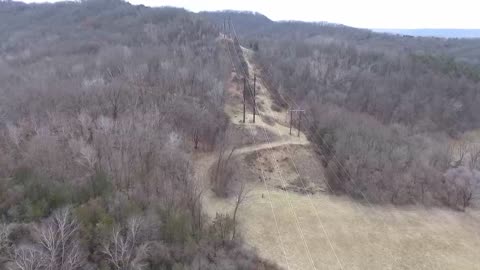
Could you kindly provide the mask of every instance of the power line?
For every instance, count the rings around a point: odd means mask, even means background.
[[[296,213],[291,202],[288,192],[286,192],[287,196],[287,201],[294,216],[295,220],[295,224],[302,240],[305,248],[307,252],[307,254],[314,269],[317,269],[314,262],[309,248],[304,235],[303,230],[300,225],[297,214]],[[237,53],[236,55],[239,60],[240,58],[240,57]],[[246,74],[244,72],[244,78],[247,78]],[[251,90],[249,86],[247,83],[249,91],[251,92]],[[283,179],[283,175],[281,175],[282,180]],[[233,25],[232,28],[234,29]]]
[[[333,152],[333,159],[334,163],[338,166],[339,171],[343,170],[348,177],[348,181],[349,181],[356,184],[357,183],[353,178],[350,173],[345,167],[338,159]],[[374,208],[370,202],[367,197],[363,192],[364,191],[360,190],[359,191],[364,199],[366,201],[370,208]],[[323,139],[324,138],[318,137],[321,141],[321,145],[314,145],[318,148],[327,145]],[[386,227],[389,227],[386,222],[383,215],[380,215],[381,219],[383,223]],[[336,177],[340,180],[340,178],[337,173],[337,170],[332,170]],[[327,181],[326,183],[331,191],[331,188]],[[315,134],[317,134],[318,128],[317,126],[315,132]],[[353,202],[357,203],[354,199]],[[325,150],[321,150],[322,153]],[[312,127],[315,127],[313,124]],[[391,214],[389,215],[393,217]],[[444,239],[447,241],[449,240]],[[305,130],[308,131],[308,129]]]
[[[297,215],[294,209],[293,210],[293,206],[291,203],[290,198],[288,195],[288,193],[286,193],[287,195],[287,201],[290,207],[295,218],[295,224],[299,232],[304,244],[304,246],[306,250],[310,260],[314,269],[316,269],[316,267],[311,256],[311,253],[307,243],[306,242],[303,231],[301,228]],[[237,58],[240,59],[240,56],[236,53]],[[250,92],[251,90],[248,83],[248,88]],[[244,72],[244,77],[247,78],[246,74]],[[233,24],[232,27],[234,30]]]
[[[286,252],[281,236],[280,232],[277,218],[274,210],[272,201],[271,200],[270,192],[266,183],[265,176],[263,169],[261,169],[262,176],[262,180],[266,190],[271,210],[274,220],[277,233],[277,238],[283,254],[287,268],[287,269],[291,269],[290,268],[287,257]],[[230,49],[227,44],[227,47],[230,59],[234,70],[236,70],[236,68],[231,54]],[[251,134],[249,135],[251,135],[253,139],[255,144],[256,144],[256,142],[255,137]],[[257,159],[259,156],[257,152],[257,154]]]
[[[349,180],[350,181],[354,181],[351,179],[353,179],[349,173],[344,167],[338,160],[334,155],[335,161],[338,165],[340,169],[341,168],[348,174]],[[362,191],[360,190],[361,193],[364,198],[367,202],[370,208],[374,208],[368,199]],[[389,227],[382,215],[380,213],[381,220],[385,227]],[[341,265],[341,263],[334,249],[333,250],[333,246],[330,241],[330,243],[331,247],[340,265]],[[334,170],[334,172],[336,177],[340,180],[340,178]],[[332,193],[333,191],[328,183],[326,183]],[[293,158],[290,158],[294,164],[295,164]],[[390,251],[390,256],[394,257],[392,253]],[[316,209],[313,205],[313,202],[312,204],[312,208],[313,206],[315,211],[316,211]],[[301,179],[301,176],[298,171],[298,168],[297,171]],[[303,183],[305,189],[305,185],[302,179],[302,185]],[[318,218],[319,218],[318,213],[316,213]],[[329,238],[327,233],[326,235],[328,239]],[[428,259],[433,263],[429,257]],[[323,140],[322,139],[322,144],[324,144]],[[356,206],[356,202],[354,200],[354,202]],[[266,133],[265,128],[264,131]],[[320,218],[319,221],[321,222]],[[285,147],[288,148],[288,147],[289,146]],[[357,208],[358,210],[358,205]]]
[[[341,269],[343,270],[343,265],[334,248],[331,240],[319,215],[317,210],[313,203],[311,196],[308,192],[307,196],[309,200],[310,204],[314,211],[317,219],[319,222],[321,226],[321,228],[325,235],[329,244],[330,248],[332,251]],[[293,155],[289,155],[290,159],[292,162],[296,172],[298,175],[305,190],[306,186],[292,156]],[[300,115],[306,111],[304,110],[290,110],[291,113],[295,112],[299,113],[299,117],[298,136],[300,135]],[[265,129],[266,128],[263,128],[264,134],[268,141],[270,141],[270,139]],[[291,132],[291,125],[290,127],[290,134]],[[286,186],[286,182],[284,182],[285,187]],[[288,145],[284,147],[288,148]],[[277,165],[278,170],[279,170],[278,166],[278,162]]]
[[[294,215],[298,224],[298,226],[301,231],[301,235],[303,239],[302,239],[307,250],[309,257],[314,268],[315,269],[317,268],[316,267],[311,256],[311,254],[305,239],[304,238],[303,231],[299,223],[298,218],[295,212],[291,203],[289,193],[286,191],[288,201],[290,205],[290,206],[294,212]],[[335,255],[340,266],[342,270],[343,268],[342,264],[335,251],[328,235],[324,227],[323,223],[319,218],[319,221],[321,224],[323,231],[327,238],[330,244],[330,247]],[[286,186],[286,183],[284,179],[280,169],[279,168],[278,161],[277,163],[277,167],[281,176],[283,184]],[[265,127],[263,127],[265,138],[271,143],[269,138],[266,132]],[[238,59],[239,58],[241,57],[237,55]],[[237,40],[239,39],[236,36]],[[316,211],[316,208],[313,209]],[[299,173],[300,179],[301,177]],[[276,161],[275,157],[274,160]],[[310,196],[309,199],[311,200]],[[233,29],[235,29],[234,26]],[[313,202],[312,205],[313,207]]]

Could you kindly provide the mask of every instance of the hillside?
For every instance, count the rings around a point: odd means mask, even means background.
[[[480,71],[477,66],[461,61],[464,56],[461,49],[478,43],[478,40],[451,40],[394,36],[327,23],[277,22],[265,21],[259,26],[242,28],[243,24],[256,21],[262,15],[256,14],[224,12],[203,14],[211,18],[231,17],[236,31],[245,47],[257,49],[255,62],[261,67],[262,77],[276,94],[277,103],[288,107],[307,109],[306,124],[308,138],[319,146],[319,154],[326,165],[328,181],[335,191],[362,200],[379,203],[445,205],[457,209],[464,209],[470,202],[478,180],[477,171],[476,150],[471,148],[458,159],[457,150],[452,140],[461,136],[465,131],[480,129],[480,112],[477,105],[480,101],[479,87]],[[470,176],[459,179],[465,172]]]
[[[245,59],[249,74],[256,74],[260,115],[262,120],[270,119],[263,135],[269,141],[270,149],[255,141],[261,140],[263,120],[260,124],[241,121],[241,77],[246,75],[242,63],[237,63],[231,78],[231,99],[227,99],[227,113],[237,130],[248,129],[255,145],[237,149],[240,153],[234,157],[233,179],[249,179],[250,192],[239,214],[240,226],[248,243],[258,247],[260,254],[289,269],[475,269],[478,262],[473,251],[478,243],[478,206],[474,203],[479,194],[478,149],[474,140],[465,140],[463,131],[477,128],[478,121],[455,119],[446,125],[440,116],[420,106],[431,106],[432,100],[475,94],[477,75],[474,67],[445,56],[427,56],[399,51],[386,54],[381,47],[364,48],[352,43],[341,42],[342,31],[356,30],[334,26],[328,26],[337,36],[315,36],[313,40],[300,31],[288,31],[306,25],[314,29],[319,26],[300,23],[285,23],[292,28],[278,26],[278,32],[256,37],[245,36],[239,40],[244,46],[239,53]],[[418,113],[415,117],[432,118],[427,126],[414,117],[409,124],[401,119],[387,119],[396,109],[390,104],[380,109],[382,101],[388,99],[393,89],[398,89],[396,95],[407,104],[404,113]],[[289,120],[288,109],[306,108],[303,126],[297,143],[293,143],[296,137],[282,135],[281,126],[288,127]],[[235,211],[235,196],[224,199],[209,195],[207,202],[211,213]],[[425,83],[409,88],[424,76],[430,76],[427,81],[442,81],[431,88]],[[425,99],[406,99],[409,90],[414,95],[425,95]],[[434,92],[449,80],[448,89],[440,92]],[[308,144],[300,147],[304,135],[310,140]],[[234,31],[226,31],[226,35],[236,39]],[[257,152],[241,156],[247,150],[257,149]],[[450,130],[462,124],[463,130]],[[375,76],[380,76],[378,81],[369,81]],[[399,61],[402,69],[393,68]],[[362,82],[371,82],[363,89]],[[364,108],[352,107],[363,103]],[[470,84],[469,90],[462,83]],[[461,117],[459,111],[453,117]],[[370,105],[376,110],[368,111]]]
[[[300,41],[308,39],[316,43],[332,42],[343,44],[351,44],[364,49],[374,49],[379,52],[390,52],[409,53],[430,54],[450,57],[465,62],[478,66],[480,63],[480,39],[447,39],[435,37],[424,37],[402,36],[380,33],[365,29],[359,29],[341,25],[326,22],[312,23],[293,21],[272,21],[263,15],[246,12],[225,11],[223,12],[204,12],[200,14],[219,25],[222,25],[225,18],[230,18],[237,31],[237,34],[247,40],[251,39],[255,39],[260,41],[264,38],[272,38],[276,40],[296,40]]]
[[[227,149],[219,156],[212,153],[199,154],[195,163],[199,179],[204,181],[205,186],[211,186],[212,175],[220,174],[213,185],[221,188],[208,190],[203,198],[206,211],[211,215],[237,213],[239,229],[247,244],[257,248],[259,255],[270,260],[287,269],[418,269],[420,265],[424,269],[475,269],[479,262],[475,252],[478,244],[477,229],[480,219],[478,208],[468,208],[463,212],[419,206],[398,206],[379,204],[366,200],[354,200],[335,192],[329,180],[329,170],[324,169],[322,157],[318,153],[322,148],[317,146],[315,141],[307,141],[309,129],[297,130],[296,116],[294,116],[294,131],[291,136],[289,130],[290,117],[287,108],[278,107],[276,93],[264,79],[265,75],[257,62],[258,54],[246,48],[232,51],[233,41],[227,37],[223,41],[233,66],[226,93],[225,108],[230,124],[227,130],[229,136]],[[243,83],[241,79],[246,72],[238,58],[244,59],[249,74],[255,74],[257,115],[254,123],[252,116],[253,103],[248,102],[245,123],[242,118],[243,104]],[[242,201],[240,205],[236,202],[239,197]],[[253,83],[251,76],[248,83]]]
[[[231,237],[232,219],[228,216],[207,217],[200,201],[202,191],[198,187],[192,166],[194,152],[212,151],[222,139],[227,124],[224,110],[224,92],[229,66],[225,52],[216,40],[219,34],[213,25],[199,16],[181,9],[134,6],[122,1],[108,0],[92,0],[51,4],[27,4],[8,1],[0,1],[0,269],[66,269],[73,270],[96,269],[199,269],[278,269],[275,265],[260,259],[252,249],[245,248],[241,239]]]
[[[276,22],[258,13],[229,11],[193,13],[183,9],[135,6],[121,0],[89,0],[48,4],[30,4],[0,0],[0,270],[147,270],[226,269],[230,270],[325,269],[425,269],[429,270],[476,269],[479,264],[480,182],[480,54],[479,40],[423,38],[390,35],[328,23]]]

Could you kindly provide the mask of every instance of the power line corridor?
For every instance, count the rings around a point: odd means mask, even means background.
[[[270,108],[274,99],[264,81],[265,75],[256,68],[248,57],[240,55],[238,51],[249,54],[248,50],[240,47],[234,26],[229,22],[227,27],[230,31],[222,33],[222,41],[232,66],[234,77],[231,82],[236,104],[228,104],[226,111],[235,127],[246,130],[253,143],[238,149],[238,155],[253,155],[259,180],[240,217],[240,225],[247,243],[255,246],[262,256],[275,262],[287,269],[416,269],[413,267],[424,267],[428,269],[448,269],[456,253],[449,254],[444,250],[461,249],[465,258],[475,257],[474,247],[469,243],[462,242],[461,239],[479,239],[472,228],[451,228],[456,224],[443,222],[444,212],[440,211],[425,212],[420,210],[410,212],[388,206],[384,207],[335,196],[320,196],[316,194],[291,192],[293,180],[300,189],[309,190],[308,182],[303,182],[307,177],[301,167],[308,163],[311,168],[320,167],[313,157],[306,161],[299,160],[298,153],[302,151],[314,151],[313,147],[318,147],[317,151],[323,152],[325,145],[311,145],[307,138],[309,130],[305,128],[308,124],[310,116],[292,100],[287,101],[290,110],[274,111]],[[323,188],[325,192],[332,191],[326,181]],[[323,173],[319,173],[317,177],[324,178]],[[253,124],[253,112],[257,118]],[[272,167],[261,167],[268,163]]]

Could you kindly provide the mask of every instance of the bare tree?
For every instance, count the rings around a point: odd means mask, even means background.
[[[480,161],[480,146],[478,145],[476,145],[471,148],[470,153],[469,167],[471,170],[476,169],[478,169],[480,165],[479,163]]]
[[[216,239],[221,241],[221,243],[223,243],[231,239],[231,235],[233,231],[233,219],[227,214],[216,213],[216,217],[214,218],[213,223],[211,227],[211,229],[216,237]],[[217,242],[214,246],[214,250],[218,248]]]
[[[117,120],[120,108],[120,104],[122,95],[122,90],[119,86],[113,85],[115,86],[109,86],[107,90],[107,94],[106,95],[108,103],[112,111],[111,114],[112,114],[112,118],[113,120]]]
[[[9,268],[13,270],[34,270],[38,269],[45,270],[74,270],[83,269],[86,263],[86,259],[83,251],[80,246],[77,236],[78,230],[78,225],[71,215],[70,208],[65,208],[55,212],[52,217],[37,227],[38,240],[30,245],[25,245],[13,248],[10,257],[10,261]]]
[[[468,147],[467,143],[463,142],[459,142],[453,146],[451,151],[452,155],[457,157],[457,160],[453,162],[452,167],[456,168],[463,165],[464,159],[468,153]]]
[[[46,265],[47,266],[44,255],[40,250],[35,247],[27,246],[23,246],[25,247],[20,247],[15,249],[12,256],[12,261],[8,268],[11,270],[41,270],[46,269]]]
[[[9,225],[5,224],[0,224],[0,267],[5,264],[8,259],[10,256],[11,247],[11,243],[9,239],[10,227]]]
[[[198,127],[194,127],[192,132],[192,136],[194,144],[194,149],[196,150],[198,149],[198,145],[200,141],[200,129]]]
[[[249,191],[246,187],[246,185],[245,181],[241,181],[240,185],[237,191],[235,199],[235,206],[233,214],[233,225],[232,240],[234,240],[236,236],[236,219],[238,210],[243,202],[244,202],[248,195]]]
[[[39,243],[44,255],[47,270],[70,270],[81,269],[85,264],[85,257],[78,240],[77,235],[79,227],[76,221],[72,217],[70,208],[64,208],[54,213],[53,217],[44,224],[38,229],[39,237]]]
[[[480,181],[480,172],[475,170],[471,170],[465,167],[460,167],[449,169],[445,174],[445,178],[447,186],[447,200],[449,205],[456,208],[460,210],[465,210],[469,205],[473,195],[473,189],[477,186]]]
[[[146,264],[145,260],[148,255],[148,243],[141,243],[139,237],[141,232],[143,220],[140,218],[136,217],[129,220],[128,225],[124,228],[115,228],[112,233],[110,240],[103,245],[103,252],[113,269],[120,270],[140,270],[145,268]]]
[[[216,194],[220,196],[228,196],[228,184],[230,181],[233,174],[233,170],[230,166],[230,162],[234,152],[236,148],[232,148],[228,156],[226,156],[227,150],[225,143],[221,147],[216,166],[214,170],[213,179],[213,189]]]

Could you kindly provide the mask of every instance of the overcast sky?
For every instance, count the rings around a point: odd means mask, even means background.
[[[133,4],[143,4],[147,6],[169,6],[182,7],[195,12],[207,10],[223,10],[227,9],[257,11],[274,20],[328,21],[334,23],[339,23],[351,26],[365,28],[475,28],[480,29],[480,0],[357,0],[288,0],[239,0],[235,1],[219,0],[128,0]],[[24,0],[28,2],[41,2],[46,0]]]

